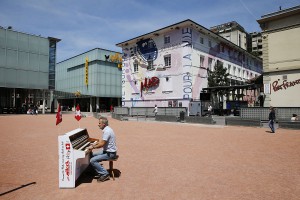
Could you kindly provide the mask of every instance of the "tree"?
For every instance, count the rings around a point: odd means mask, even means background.
[[[227,86],[231,85],[230,84],[228,76],[229,76],[229,73],[225,72],[227,71],[227,69],[223,67],[223,63],[219,61],[218,60],[214,67],[214,71],[208,70],[208,87]],[[217,96],[218,96],[218,104],[220,101],[220,97],[222,102],[223,101],[223,97],[226,92],[224,91],[226,90],[215,90],[218,91],[214,94]],[[211,100],[215,103],[216,103],[215,99],[213,96],[215,95],[212,95],[213,99]]]
[[[215,64],[214,69],[214,71],[208,70],[208,85],[209,87],[224,86],[228,86],[229,84],[229,78],[228,80],[229,73],[225,72],[227,71],[226,68],[223,67],[223,63],[219,61]]]

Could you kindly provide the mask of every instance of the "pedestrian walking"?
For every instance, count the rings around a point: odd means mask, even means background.
[[[269,124],[268,124],[270,128],[272,133],[275,133],[275,126],[274,128],[275,124],[276,115],[275,117],[275,111],[274,107],[271,106],[270,108],[269,119]]]
[[[210,117],[212,114],[212,107],[209,103],[208,109],[208,113]]]
[[[158,108],[156,104],[153,111],[155,115],[156,116],[158,112]]]

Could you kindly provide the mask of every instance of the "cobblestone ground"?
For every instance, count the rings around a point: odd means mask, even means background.
[[[251,200],[255,199],[274,200],[295,200],[300,198],[300,134],[299,130],[278,129],[274,135],[270,133],[268,128],[236,127],[231,127],[145,121],[119,121],[109,118],[111,127],[116,131],[119,159],[113,166],[122,173],[115,181],[111,180],[99,183],[87,175],[82,176],[75,189],[58,189],[58,136],[79,127],[86,127],[91,137],[97,138],[101,135],[97,125],[97,119],[90,117],[82,118],[79,124],[74,118],[74,114],[63,114],[63,121],[59,126],[55,126],[56,119],[54,114],[36,116],[22,115],[0,115],[0,148],[1,152],[0,167],[0,198],[4,200],[9,199],[47,200],[72,199],[115,199],[125,200],[162,199],[194,199]],[[108,162],[103,164],[108,169]]]

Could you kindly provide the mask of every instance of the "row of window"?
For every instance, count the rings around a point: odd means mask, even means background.
[[[155,45],[153,40],[149,40],[148,43],[148,47],[149,49],[154,48]],[[169,44],[170,42],[170,36],[165,36],[164,39],[164,44]],[[133,46],[135,47],[129,48],[132,50],[131,54],[132,52],[134,56],[135,55],[137,54],[137,46]]]
[[[233,76],[249,79],[255,76],[254,75],[254,74],[245,70],[241,70],[241,69],[236,67],[236,66],[233,67],[229,64],[228,63],[227,69],[227,73],[228,73]],[[214,70],[212,64],[213,60],[212,58],[208,58],[208,70],[212,71]],[[200,55],[200,68],[206,68],[204,64],[205,57],[202,55]],[[222,65],[223,64],[223,67],[226,68],[226,67],[221,61],[217,60],[217,62],[221,62],[220,64]]]
[[[164,65],[165,63],[164,67],[171,67],[171,55],[169,54],[167,55],[165,55],[164,58]],[[153,61],[148,61],[147,70],[153,70],[154,68]],[[139,71],[138,62],[134,62],[133,66],[133,70],[134,72],[138,72]]]
[[[212,43],[211,40],[208,40],[208,47],[212,47]],[[200,43],[203,44],[204,44],[204,38],[202,37],[200,37]]]
[[[248,79],[254,77],[253,73],[245,70],[241,70],[241,69],[236,67],[236,66],[233,67],[229,64],[228,63],[227,69],[227,73],[228,73],[233,76],[244,78]],[[171,55],[169,54],[164,56],[164,66],[167,67],[171,67]],[[212,65],[213,61],[213,59],[212,58],[208,58],[208,64],[207,66],[208,70],[212,71],[214,70]],[[200,56],[200,68],[204,68],[206,69],[204,62],[205,60],[205,56],[201,55]],[[148,70],[152,70],[154,69],[153,62],[154,61],[148,61],[147,71]],[[139,71],[139,67],[137,62],[135,62],[133,68],[134,66],[133,72],[134,70],[134,73]],[[217,62],[221,62],[221,64],[223,64],[223,67],[227,68],[226,67],[222,62],[218,60],[217,61]]]
[[[227,50],[228,52],[228,56],[232,57],[240,61],[246,62],[249,65],[255,64],[256,61],[254,61],[246,56],[241,52],[233,50],[229,48]],[[165,35],[164,38],[164,44],[169,44],[171,39],[169,35]],[[225,46],[221,44],[217,47],[219,47],[219,51],[225,53]],[[148,64],[148,70],[152,70],[153,68],[153,62],[149,61]],[[154,41],[150,40],[148,43],[149,48],[155,47],[154,46]],[[165,58],[165,62],[165,66],[170,66],[171,60],[166,60],[169,58]],[[212,47],[213,46],[212,41],[208,39],[208,47]],[[137,52],[137,46],[133,47],[133,52],[131,53],[136,54]],[[204,37],[200,37],[200,43],[203,44],[204,44]]]
[[[246,62],[249,65],[251,65],[257,61],[254,61],[250,58],[249,58],[244,54],[241,52],[233,50],[229,48],[227,48],[227,53],[229,57],[232,57],[240,61]],[[219,47],[219,51],[225,53],[225,46],[221,44],[217,47]],[[204,38],[202,37],[200,37],[200,43],[204,45]],[[208,47],[212,47],[212,43],[209,39],[208,42]],[[262,48],[261,44],[259,47],[260,48]],[[246,47],[246,44],[245,45]]]

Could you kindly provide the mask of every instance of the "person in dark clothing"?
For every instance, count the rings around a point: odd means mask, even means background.
[[[269,119],[269,126],[273,134],[274,132],[275,134],[275,129],[274,125],[276,117],[275,115],[275,111],[274,107],[271,106],[270,108]]]

